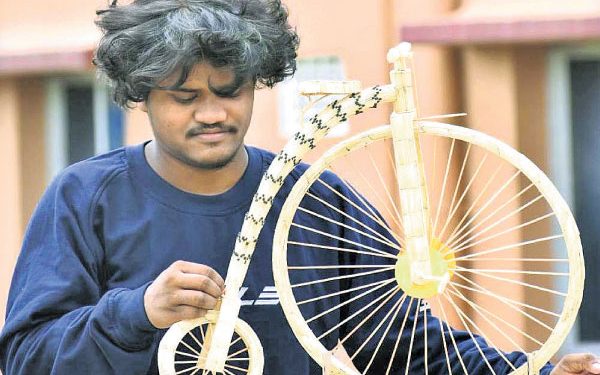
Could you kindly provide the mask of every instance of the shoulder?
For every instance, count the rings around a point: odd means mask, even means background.
[[[66,199],[71,200],[94,199],[115,177],[125,172],[127,168],[126,148],[121,148],[78,162],[67,167],[55,177],[48,190]]]

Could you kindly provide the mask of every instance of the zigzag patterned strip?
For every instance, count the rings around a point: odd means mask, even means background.
[[[255,194],[254,198],[253,199],[254,202],[260,202],[264,204],[268,204],[270,205],[273,201],[274,197],[271,195],[272,196],[268,196],[265,194]]]
[[[284,180],[294,166],[298,165],[302,159],[298,154],[304,154],[301,150],[307,151],[316,147],[317,141],[327,133],[331,127],[340,122],[347,121],[349,113],[359,114],[363,112],[365,108],[376,108],[383,100],[381,95],[382,90],[379,86],[375,86],[363,95],[359,93],[353,93],[340,100],[334,100],[321,112],[312,116],[309,122],[312,126],[296,133],[294,137],[294,143],[290,143],[276,156],[275,161],[284,162],[273,169],[273,163],[263,177],[263,182],[272,183],[278,186],[283,185]],[[258,238],[243,236],[239,233],[235,244],[238,250],[233,252],[235,259],[247,264],[250,259]],[[272,204],[276,193],[279,189],[272,189],[261,183],[259,190],[254,196],[252,204],[262,205],[267,213]],[[244,221],[254,226],[264,224],[266,218],[247,214]],[[296,155],[290,156],[290,152]]]
[[[264,225],[265,221],[265,218],[263,217],[257,217],[254,215],[247,213],[246,212],[244,219],[252,222],[256,225]]]
[[[273,183],[279,186],[282,186],[284,182],[284,177],[282,176],[278,176],[276,179],[273,174],[272,174],[267,171],[263,176],[263,180],[272,182]]]
[[[291,162],[292,162],[294,166],[300,163],[301,161],[301,159],[296,156],[294,156],[290,157],[286,152],[283,151],[277,155],[276,160],[280,160],[279,161],[283,160],[283,162],[287,164]]]
[[[308,145],[310,149],[314,149],[316,146],[314,137],[308,137],[307,135],[300,132],[297,132],[294,136],[294,140],[299,141],[300,146],[301,145],[308,144]]]

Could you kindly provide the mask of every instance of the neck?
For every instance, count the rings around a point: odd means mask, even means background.
[[[146,159],[151,167],[159,176],[172,185],[179,189],[190,193],[202,195],[217,195],[225,192],[234,186],[241,178],[248,164],[248,156],[244,146],[242,146],[239,151],[229,163],[221,168],[213,169],[205,169],[191,166],[158,150],[156,141],[152,141],[145,146],[144,152]]]

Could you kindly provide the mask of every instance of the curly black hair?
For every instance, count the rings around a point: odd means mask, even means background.
[[[133,103],[145,101],[150,91],[166,78],[178,72],[180,77],[171,88],[179,87],[185,82],[193,66],[200,62],[207,62],[214,66],[231,68],[238,80],[252,80],[257,87],[271,87],[295,73],[299,37],[288,21],[288,12],[280,0],[135,0],[132,4],[119,6],[115,0],[108,8],[97,11],[98,17],[96,23],[104,33],[93,60],[101,76],[105,76],[111,88],[115,102],[123,108],[131,107]]]

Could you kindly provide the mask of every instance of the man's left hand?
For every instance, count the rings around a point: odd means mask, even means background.
[[[581,375],[600,374],[600,359],[594,355],[589,353],[578,353],[576,354],[570,354],[563,357],[558,363],[549,375]]]

